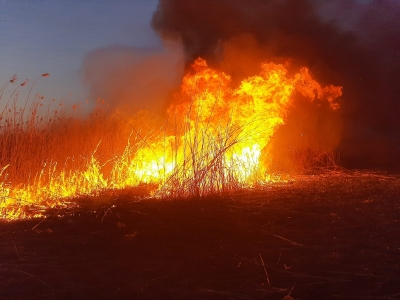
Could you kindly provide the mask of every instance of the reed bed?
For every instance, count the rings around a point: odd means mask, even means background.
[[[46,102],[40,94],[31,95],[33,83],[25,100],[19,99],[19,89],[26,86],[26,82],[21,83],[6,99],[4,95],[8,85],[15,82],[17,78],[13,77],[0,90],[0,100],[4,105],[0,115],[0,218],[9,220],[33,217],[41,215],[49,208],[68,206],[71,199],[84,195],[97,195],[112,190],[119,190],[138,186],[144,183],[153,185],[153,196],[163,198],[200,197],[211,195],[225,195],[234,193],[241,189],[260,184],[271,179],[266,169],[260,168],[252,160],[262,148],[248,153],[243,157],[237,158],[231,153],[240,153],[250,140],[255,143],[264,133],[253,130],[269,120],[257,117],[249,120],[247,124],[238,125],[231,118],[232,112],[228,112],[216,123],[199,115],[200,108],[193,109],[193,103],[189,104],[185,117],[181,120],[161,123],[147,112],[139,112],[131,116],[116,111],[110,112],[105,102],[99,99],[89,114],[85,114],[82,107],[91,103],[71,105],[55,101]],[[297,163],[303,165],[307,172],[313,166],[322,167],[323,165],[336,166],[333,153],[314,150],[295,156]],[[189,101],[193,101],[200,96],[195,93]],[[221,101],[217,96],[214,101]]]
[[[106,102],[99,99],[90,114],[85,114],[81,104],[69,105],[54,100],[47,102],[39,93],[31,97],[32,85],[26,99],[20,99],[20,89],[26,86],[26,81],[19,85],[5,97],[8,85],[15,83],[16,78],[12,77],[0,90],[0,99],[2,106],[0,113],[0,217],[12,219],[25,216],[26,207],[50,207],[65,204],[61,199],[73,197],[82,194],[92,194],[113,187],[121,187],[128,177],[126,165],[128,157],[132,157],[135,151],[143,142],[138,136],[148,136],[148,132],[133,132],[132,126],[147,118],[146,114],[139,114],[132,116],[127,119],[118,114],[109,114]],[[125,159],[125,166],[120,160]]]

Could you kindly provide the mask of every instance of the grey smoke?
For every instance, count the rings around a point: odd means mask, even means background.
[[[163,113],[167,104],[167,99],[171,93],[180,85],[183,69],[183,64],[182,51],[179,44],[169,44],[163,49],[142,49],[119,46],[112,46],[95,50],[87,54],[83,66],[83,78],[85,82],[90,88],[90,96],[95,99],[99,98],[104,99],[109,106],[111,112],[115,109],[123,107],[133,112],[146,109],[159,114]]]

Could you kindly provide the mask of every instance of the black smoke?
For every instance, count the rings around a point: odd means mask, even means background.
[[[278,62],[291,59],[293,66],[307,66],[315,78],[324,85],[329,84],[343,86],[343,96],[341,100],[341,125],[343,129],[338,149],[344,166],[355,168],[379,168],[400,167],[400,116],[400,3],[395,0],[375,0],[369,1],[351,0],[176,0],[161,0],[153,17],[152,26],[163,40],[180,40],[183,44],[187,66],[200,55],[212,65],[228,72],[237,80],[254,73],[260,60],[272,60]]]

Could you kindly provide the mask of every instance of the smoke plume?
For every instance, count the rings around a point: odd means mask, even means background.
[[[183,66],[182,48],[176,43],[169,43],[164,49],[158,50],[143,49],[115,46],[95,50],[87,54],[83,66],[83,78],[85,82],[90,88],[90,97],[96,99],[99,97],[106,100],[109,105],[110,111],[122,108],[133,112],[145,109],[160,115],[165,111],[167,105],[166,100],[169,96],[180,84],[182,76]]]
[[[277,132],[277,139],[281,135],[296,135],[298,141],[306,133],[317,137],[320,143],[335,146],[341,154],[344,165],[348,167],[387,167],[400,164],[398,158],[400,151],[400,119],[397,115],[400,110],[399,98],[400,92],[400,3],[393,0],[374,0],[370,1],[351,0],[161,0],[153,17],[152,26],[163,40],[179,40],[183,43],[186,66],[199,56],[205,58],[211,66],[227,72],[235,80],[239,80],[246,76],[257,74],[260,61],[284,62],[290,60],[292,67],[307,66],[313,75],[322,85],[331,84],[343,86],[343,96],[341,100],[341,114],[337,116],[319,109],[311,118],[306,117],[314,108],[307,108],[299,102],[288,119],[288,129]]]

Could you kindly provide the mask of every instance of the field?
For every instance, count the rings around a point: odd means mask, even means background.
[[[290,182],[264,186],[254,190],[246,190],[227,197],[210,197],[168,200],[144,199],[138,191],[126,191],[125,195],[106,194],[98,197],[83,197],[77,200],[79,207],[49,211],[49,218],[0,223],[0,299],[284,299],[346,299],[400,299],[400,203],[400,176],[367,172],[344,172],[317,176],[301,176]]]

